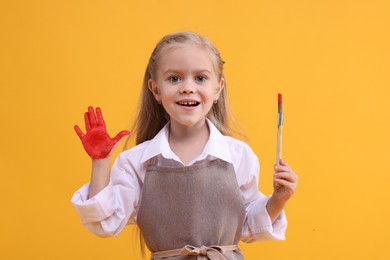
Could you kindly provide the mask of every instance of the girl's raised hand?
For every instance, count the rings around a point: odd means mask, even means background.
[[[107,132],[105,123],[102,114],[101,110],[98,106],[96,109],[96,116],[92,105],[88,109],[88,111],[84,115],[86,131],[85,135],[76,124],[74,128],[82,143],[85,149],[89,156],[93,159],[99,159],[106,158],[111,152],[115,146],[121,139],[123,137],[130,134],[130,132],[126,130],[120,132],[113,138],[110,137]]]
[[[281,159],[279,163],[279,165],[275,165],[274,182],[274,190],[273,197],[279,202],[285,203],[286,202],[290,199],[295,192],[298,182],[298,177],[295,173],[288,165],[285,161]]]

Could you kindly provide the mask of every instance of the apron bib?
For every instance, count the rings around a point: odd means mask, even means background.
[[[137,219],[137,223],[144,237],[146,245],[152,253],[152,259],[172,259],[176,260],[205,259],[218,259],[241,260],[243,256],[237,246],[241,236],[242,227],[245,216],[244,202],[237,182],[233,165],[220,159],[216,159],[189,166],[177,167],[170,167],[151,165],[147,167]]]

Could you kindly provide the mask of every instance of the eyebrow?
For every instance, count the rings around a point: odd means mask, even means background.
[[[164,75],[165,75],[169,73],[179,74],[182,72],[179,70],[173,69],[169,69],[165,71],[161,74]],[[205,69],[200,69],[202,70],[196,70],[196,73],[207,73],[211,74],[213,73],[209,70]]]

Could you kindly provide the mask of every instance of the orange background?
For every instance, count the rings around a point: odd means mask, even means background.
[[[246,131],[248,142],[260,158],[262,169],[259,186],[266,195],[272,192],[272,167],[275,160],[277,93],[283,92],[285,106],[284,157],[300,176],[299,190],[286,208],[289,222],[287,241],[257,243],[241,246],[247,259],[389,259],[388,241],[390,212],[389,203],[389,146],[390,118],[388,110],[390,53],[390,2],[385,0],[357,1],[340,0],[318,1],[301,0],[227,1],[139,1],[89,1],[16,0],[0,2],[0,60],[1,170],[0,259],[138,259],[133,247],[134,235],[131,227],[126,228],[118,238],[100,239],[83,227],[70,201],[73,192],[90,178],[90,162],[73,130],[74,123],[83,124],[83,113],[88,105],[101,106],[111,135],[130,126],[134,117],[142,79],[149,55],[157,41],[167,33],[179,30],[195,31],[209,37],[220,50],[226,63],[226,74],[231,105],[235,116]]]

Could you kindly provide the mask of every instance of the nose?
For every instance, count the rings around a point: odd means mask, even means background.
[[[181,82],[183,83],[180,89],[180,93],[183,94],[189,94],[194,93],[196,92],[196,88],[194,84],[194,83],[189,80],[188,80]]]

